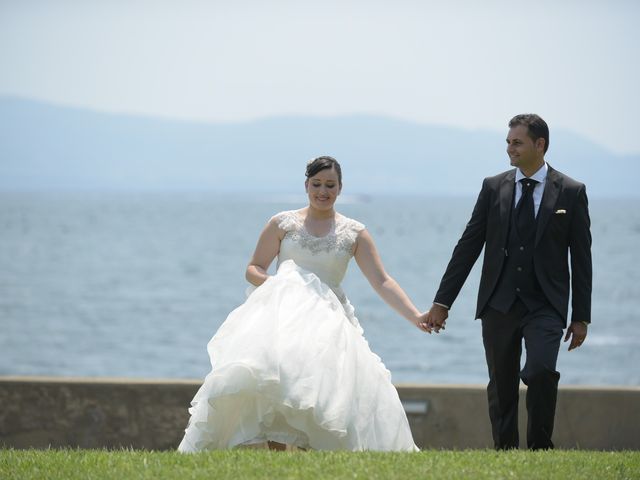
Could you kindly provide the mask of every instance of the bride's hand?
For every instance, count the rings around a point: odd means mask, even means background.
[[[426,333],[432,334],[432,328],[428,325],[427,321],[427,317],[429,313],[428,311],[421,314],[417,317],[413,323],[417,328]]]

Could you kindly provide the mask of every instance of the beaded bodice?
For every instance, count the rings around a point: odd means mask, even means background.
[[[359,232],[365,228],[363,224],[337,213],[330,233],[322,237],[317,237],[309,233],[305,227],[303,217],[296,211],[284,211],[275,216],[278,226],[285,232],[278,257],[278,265],[287,260],[291,259],[299,266],[314,273],[341,297],[340,284],[344,277],[350,260],[353,255],[356,239]]]

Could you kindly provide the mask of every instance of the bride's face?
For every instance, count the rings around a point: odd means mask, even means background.
[[[310,205],[315,208],[321,210],[327,210],[333,208],[335,202],[341,190],[338,174],[333,168],[322,170],[312,177],[308,178],[305,183],[306,190],[309,198]]]

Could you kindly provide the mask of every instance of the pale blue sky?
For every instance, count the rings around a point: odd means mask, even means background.
[[[355,113],[381,114],[422,123],[506,131],[506,123],[513,114],[532,111],[542,114],[552,128],[570,129],[618,153],[640,154],[636,125],[640,104],[640,1],[540,0],[535,2],[493,1],[350,1],[346,0],[304,1],[264,0],[194,1],[0,0],[0,95],[15,95],[102,110],[197,120],[236,121],[287,114],[333,115]]]

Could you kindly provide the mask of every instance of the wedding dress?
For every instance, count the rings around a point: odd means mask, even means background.
[[[351,450],[416,451],[405,412],[385,366],[370,349],[351,305],[340,287],[353,251],[355,239],[365,225],[338,214],[329,235],[316,238],[305,229],[302,217],[295,211],[285,211],[274,216],[280,228],[286,232],[280,246],[277,273],[249,293],[246,302],[230,313],[208,345],[212,369],[190,404],[191,417],[179,448],[183,452],[231,448],[235,446],[274,441],[309,449],[324,450]]]

